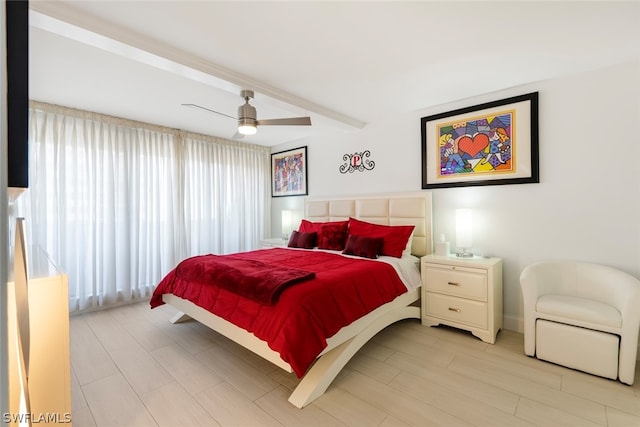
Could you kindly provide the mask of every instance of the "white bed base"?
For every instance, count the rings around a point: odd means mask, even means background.
[[[288,399],[295,407],[302,408],[323,394],[338,374],[356,352],[376,334],[386,327],[400,320],[412,318],[420,319],[420,307],[409,305],[419,299],[419,288],[403,295],[382,306],[343,329],[326,341],[328,345],[304,376]],[[293,372],[289,364],[281,359],[279,354],[268,347],[265,341],[196,305],[187,300],[165,293],[162,300],[181,311],[170,320],[173,324],[192,318],[207,326],[288,372]]]
[[[288,399],[295,407],[302,408],[323,394],[338,374],[356,352],[382,329],[400,320],[413,318],[420,319],[420,307],[416,304],[420,298],[420,289],[418,288],[400,296],[340,330],[337,334],[327,340],[328,345],[304,376]],[[432,241],[431,210],[431,193],[427,192],[335,198],[309,199],[305,200],[305,217],[312,221],[335,221],[347,219],[351,216],[371,222],[392,225],[415,225],[412,247],[412,254],[421,256],[431,253]],[[173,324],[192,318],[239,344],[288,372],[293,372],[289,364],[281,359],[279,354],[268,347],[267,343],[254,335],[186,300],[171,294],[163,294],[163,301],[181,311],[170,320]]]

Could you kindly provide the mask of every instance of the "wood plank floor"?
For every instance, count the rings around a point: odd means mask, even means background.
[[[523,335],[510,331],[501,331],[495,345],[486,344],[467,333],[450,328],[421,326],[418,321],[402,321],[385,329],[363,348],[339,375],[324,395],[301,411],[286,400],[299,380],[196,322],[171,325],[168,321],[176,311],[167,305],[151,310],[146,302],[72,317],[70,322],[71,342],[73,423],[75,427],[89,426],[335,426],[596,426],[623,427],[640,426],[640,378],[632,387],[526,357],[523,352]]]

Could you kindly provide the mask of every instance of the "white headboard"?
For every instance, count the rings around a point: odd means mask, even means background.
[[[314,198],[310,197],[305,200],[305,218],[310,221],[317,222],[337,221],[346,220],[350,217],[373,223],[387,225],[414,225],[412,245],[412,255],[423,256],[432,252],[433,239],[432,232],[432,201],[431,192],[425,192],[411,193],[395,193],[376,195],[369,195]]]

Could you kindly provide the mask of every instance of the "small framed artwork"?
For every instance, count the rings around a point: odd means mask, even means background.
[[[421,118],[422,154],[422,189],[469,186],[532,183],[539,183],[538,146],[538,92],[527,94],[429,116]]]
[[[272,197],[280,197],[306,195],[308,194],[307,179],[307,147],[305,146],[289,150],[271,154],[272,195]]]

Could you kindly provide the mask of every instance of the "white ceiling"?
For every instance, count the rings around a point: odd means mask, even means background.
[[[179,105],[193,102],[235,117],[242,100],[238,95],[241,88],[255,89],[258,119],[311,115],[313,127],[259,127],[257,135],[243,138],[247,142],[271,146],[304,138],[354,130],[391,115],[405,113],[522,84],[583,72],[601,67],[640,59],[640,2],[562,2],[558,1],[464,2],[354,2],[128,1],[30,1],[30,98],[231,139],[236,130],[235,120]]]

